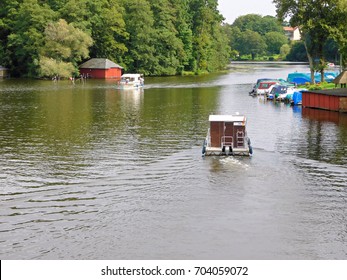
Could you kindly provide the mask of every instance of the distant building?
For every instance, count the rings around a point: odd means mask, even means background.
[[[9,69],[4,67],[0,65],[0,78],[4,78],[9,76]]]
[[[283,27],[285,34],[291,42],[292,41],[296,41],[301,40],[301,37],[300,32],[298,27]]]
[[[80,74],[86,77],[100,79],[121,78],[122,72],[123,67],[105,58],[93,58],[79,66],[79,68]]]

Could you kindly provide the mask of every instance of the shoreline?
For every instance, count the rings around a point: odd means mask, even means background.
[[[291,65],[309,65],[309,63],[307,62],[300,62],[282,61],[231,61],[230,64],[274,64]]]

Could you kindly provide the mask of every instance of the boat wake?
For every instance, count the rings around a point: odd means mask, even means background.
[[[226,158],[221,158],[220,161],[223,165],[233,167],[239,168],[243,168],[244,170],[248,170],[250,167],[250,165],[244,161],[246,160],[250,160],[246,158],[228,157],[224,157]]]

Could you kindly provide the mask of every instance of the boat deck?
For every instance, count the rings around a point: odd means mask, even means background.
[[[227,155],[239,155],[246,156],[250,155],[249,148],[233,148],[232,153],[230,154],[225,152],[222,148],[212,147],[206,147],[205,155],[207,156],[211,156],[216,155],[216,156]]]

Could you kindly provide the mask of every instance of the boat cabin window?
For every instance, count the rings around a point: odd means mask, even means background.
[[[130,81],[131,82],[135,81],[135,78],[133,77],[122,77],[121,80],[126,81]]]

